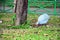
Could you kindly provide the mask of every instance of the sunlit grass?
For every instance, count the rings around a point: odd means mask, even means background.
[[[23,24],[18,26],[11,25],[11,22],[10,21],[12,21],[13,18],[15,17],[12,15],[11,14],[3,14],[3,15],[1,14],[0,15],[2,15],[2,16],[0,17],[2,21],[3,20],[3,24],[5,23],[7,23],[6,27],[3,25],[0,24],[1,27],[4,28],[5,27],[5,29],[3,29],[3,34],[1,36],[4,40],[59,40],[60,39],[60,35],[59,34],[60,34],[60,27],[59,26],[60,26],[60,18],[56,16],[51,16],[51,17],[48,23],[48,25],[45,26],[43,25],[43,26],[40,26],[38,28],[35,28],[35,27],[31,26],[33,24],[36,23],[37,19],[38,19],[39,14],[28,14],[28,17],[27,17],[27,24]],[[6,18],[8,19],[8,18],[12,20],[8,20],[8,22],[7,22]],[[11,26],[8,26],[8,24],[10,24]],[[10,23],[8,23],[9,21]],[[13,18],[12,17],[13,16]],[[4,21],[6,21],[4,22]],[[4,16],[3,16],[4,15]]]

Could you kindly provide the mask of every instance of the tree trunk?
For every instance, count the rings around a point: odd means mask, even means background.
[[[14,13],[16,13],[17,5],[17,0],[14,0]]]
[[[26,22],[27,18],[27,10],[28,4],[28,0],[17,0],[17,4],[16,15],[16,25],[20,25]]]

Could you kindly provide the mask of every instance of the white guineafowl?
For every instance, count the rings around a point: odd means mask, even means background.
[[[48,21],[50,17],[48,14],[45,13],[43,14],[38,17],[38,22],[37,20],[36,25],[41,24],[46,24]]]
[[[0,23],[2,23],[2,20],[0,20]]]

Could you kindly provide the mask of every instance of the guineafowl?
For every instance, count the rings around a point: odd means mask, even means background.
[[[45,13],[43,14],[38,17],[38,22],[37,20],[36,25],[41,24],[46,24],[50,18],[51,17],[47,14]]]

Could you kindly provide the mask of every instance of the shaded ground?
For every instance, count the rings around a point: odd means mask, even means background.
[[[37,13],[37,14],[48,13],[48,14],[54,14],[55,11],[56,11],[57,15],[60,15],[60,8],[56,8],[56,10],[54,8],[43,8],[42,10],[41,8],[31,8],[28,10],[29,13],[29,10],[31,11],[30,13]],[[10,8],[10,7],[5,7],[6,12],[14,12],[13,8]],[[1,10],[4,8],[0,7],[0,12],[1,12]],[[55,10],[55,11],[54,11]]]
[[[30,8],[30,11],[34,13],[35,13],[39,14],[37,13],[42,14],[43,13],[54,14],[56,12],[57,15],[60,15],[60,8],[56,8],[56,10],[53,8],[42,8],[44,9],[38,8]]]

